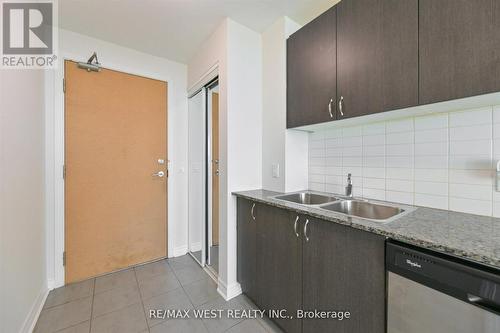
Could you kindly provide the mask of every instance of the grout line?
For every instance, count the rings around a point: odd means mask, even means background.
[[[150,328],[149,321],[148,321],[146,312],[142,295],[141,290],[140,292],[139,284],[135,268],[134,269],[134,274],[136,282],[137,287],[139,292],[139,295],[144,314],[148,332],[150,332]]]
[[[89,333],[91,332],[92,327],[93,309],[94,302],[95,296],[95,290],[96,280],[94,277],[93,282],[93,289],[91,305],[90,319],[89,326]]]

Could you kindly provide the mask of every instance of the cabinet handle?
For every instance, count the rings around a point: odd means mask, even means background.
[[[254,214],[255,203],[253,203],[251,210],[251,216],[254,221],[256,220],[256,218]]]
[[[341,96],[339,102],[339,111],[342,117],[343,115],[344,117],[343,108],[343,100],[344,100],[343,96]]]
[[[304,225],[303,233],[306,241],[307,242],[309,241],[309,237],[307,235],[307,229],[309,222],[309,221],[307,218],[306,221]]]
[[[329,103],[328,105],[328,109],[330,117],[331,118],[333,118],[332,107],[333,99],[331,98]]]
[[[294,223],[294,231],[296,235],[297,239],[299,236],[299,234],[297,230],[297,226],[299,218],[299,216],[297,216]]]

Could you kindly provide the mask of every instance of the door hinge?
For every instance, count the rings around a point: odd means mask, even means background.
[[[66,251],[64,251],[63,254],[63,266],[66,266]]]
[[[64,78],[63,79],[63,93],[67,92],[66,91],[66,82]]]
[[[66,167],[67,166],[63,165],[63,179],[67,178],[66,177]]]

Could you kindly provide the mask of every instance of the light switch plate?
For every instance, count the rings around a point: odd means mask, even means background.
[[[272,167],[272,172],[273,178],[279,178],[280,175],[279,164],[273,164]]]

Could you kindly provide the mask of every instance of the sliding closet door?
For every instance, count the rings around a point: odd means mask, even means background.
[[[206,162],[207,158],[206,149],[206,90],[202,89],[201,91],[189,99],[188,112],[188,166],[189,170],[188,179],[189,184],[188,193],[188,234],[189,252],[201,265],[205,265],[206,252],[205,254],[206,242],[205,236],[207,213],[207,196],[206,189],[207,171]]]

